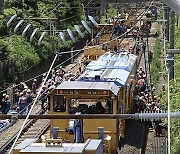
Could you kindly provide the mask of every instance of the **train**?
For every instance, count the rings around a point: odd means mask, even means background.
[[[90,116],[105,114],[130,114],[134,106],[134,98],[136,73],[139,62],[139,58],[137,55],[126,52],[130,45],[130,38],[110,39],[110,35],[109,30],[113,28],[113,24],[105,25],[102,24],[92,28],[92,38],[101,31],[98,40],[98,44],[95,40],[88,46],[84,46],[84,55],[87,65],[81,75],[75,80],[64,81],[51,92],[50,99],[50,115],[80,115],[87,114]],[[13,150],[13,154],[32,154],[49,153],[53,154],[58,153],[80,153],[89,154],[112,153],[118,153],[119,144],[124,136],[125,130],[125,120],[121,119],[82,119],[50,119],[50,140],[42,136],[40,142],[39,139],[27,139],[16,146]],[[100,30],[104,27],[103,31]]]

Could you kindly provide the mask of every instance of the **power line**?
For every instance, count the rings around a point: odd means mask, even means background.
[[[58,56],[57,54],[56,54],[52,63],[45,78],[45,80],[44,80],[42,85],[41,86],[39,91],[33,103],[29,112],[26,117],[26,119],[25,119],[21,128],[18,134],[17,135],[15,140],[9,152],[9,154],[11,154],[12,151],[19,137],[20,136],[23,129],[31,113],[34,106],[35,106],[35,102],[36,103],[39,96],[42,90],[43,84],[44,86],[47,79],[54,64]]]
[[[154,1],[155,0],[152,0],[148,9],[143,11],[139,16],[141,16],[141,17],[128,32],[126,32],[123,34],[122,34],[118,37],[109,41],[107,41],[100,45],[97,45],[98,48],[99,46],[99,48],[95,50],[95,51],[90,54],[91,55],[95,52],[102,46],[105,44],[109,43],[110,41],[119,39],[120,37],[124,36],[130,32],[136,25],[141,19],[145,14],[148,10],[149,12],[149,10],[151,6]],[[62,65],[68,61],[73,58],[77,55],[82,51],[84,50],[83,47],[82,49],[76,50],[72,51],[75,52],[78,52],[74,55],[72,56],[74,57],[71,57],[63,62],[57,66],[52,69],[54,69],[60,66],[61,65]],[[46,72],[45,72],[41,74],[25,81],[24,81],[25,83],[37,78],[41,76],[45,73],[48,73]],[[13,85],[11,85],[11,86],[4,90],[0,91],[0,93],[6,92],[9,88],[11,89]],[[104,29],[107,24],[106,22],[106,24],[96,36]],[[87,44],[88,45],[92,43],[95,39],[96,37],[92,40],[92,41]],[[63,53],[68,53],[73,52],[71,51],[68,51],[66,52]],[[57,52],[56,54],[58,54],[58,55],[62,53]],[[19,85],[21,84],[16,85],[15,87]],[[90,47],[88,48],[92,48],[94,47]]]

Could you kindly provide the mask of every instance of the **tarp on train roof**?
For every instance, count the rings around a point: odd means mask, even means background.
[[[97,61],[93,61],[89,63],[82,75],[77,79],[80,81],[91,82],[113,82],[118,86],[124,86],[133,68],[136,63],[137,56],[132,54],[127,54],[126,52],[122,53],[117,53],[107,52],[99,57]],[[97,76],[99,76],[97,81]]]
[[[89,90],[87,89],[92,90],[109,90],[115,95],[117,95],[119,90],[119,87],[115,84],[112,82],[90,82],[74,81],[65,81],[61,83],[56,89],[67,90]]]

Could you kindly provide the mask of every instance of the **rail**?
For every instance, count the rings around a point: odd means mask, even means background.
[[[19,130],[4,144],[4,145],[0,147],[0,153],[3,152],[7,151],[11,146],[16,137],[19,132]],[[28,121],[24,127],[22,132],[21,135],[29,129],[36,121],[35,119],[32,119]],[[43,113],[45,111],[41,109],[36,115],[39,115]],[[46,108],[49,106],[47,105],[44,107]],[[15,115],[11,115],[9,116],[13,116]],[[26,115],[23,116],[26,117]],[[45,132],[47,130],[46,128]],[[42,132],[41,133],[42,135]]]

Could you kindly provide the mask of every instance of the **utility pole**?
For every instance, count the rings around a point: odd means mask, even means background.
[[[4,13],[4,0],[0,0],[0,15],[3,15]]]
[[[171,17],[170,19],[171,24],[170,31],[170,49],[174,49],[174,40],[175,26],[175,13],[172,9],[170,13]],[[169,73],[170,77],[169,75],[170,80],[174,78],[174,61],[174,54],[169,53],[169,55],[168,56],[172,59],[173,59],[173,60],[171,60],[170,59],[169,63],[170,75]]]
[[[166,24],[165,28],[166,26],[165,31],[167,41],[169,41],[169,7],[168,6],[164,4],[164,19],[167,20]]]
[[[59,9],[60,5],[59,7],[60,4],[58,3],[62,3],[58,1],[60,0],[54,0],[53,3],[54,1],[55,11],[55,15],[57,19],[56,26],[57,29],[60,29],[58,28],[60,24],[60,20]]]
[[[101,13],[103,16],[106,12],[106,5],[105,0],[101,0]]]

